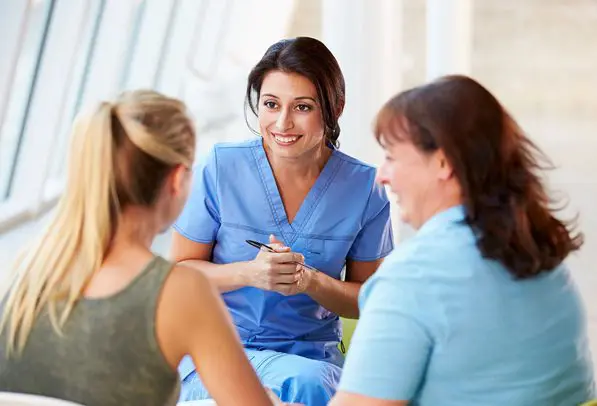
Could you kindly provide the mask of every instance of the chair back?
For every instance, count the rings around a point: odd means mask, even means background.
[[[64,400],[35,395],[9,392],[0,392],[0,406],[85,406],[80,404],[79,404]]]

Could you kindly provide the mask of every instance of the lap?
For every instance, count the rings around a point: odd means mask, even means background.
[[[334,382],[339,379],[341,372],[341,368],[335,365],[325,361],[315,360],[297,355],[292,354],[288,354],[267,350],[246,350],[247,355],[260,378],[261,378],[265,385],[272,383],[281,384],[289,379],[301,379],[305,381],[326,382]]]
[[[285,402],[297,402],[311,405],[326,404],[333,395],[340,379],[341,371],[340,367],[329,362],[316,360],[296,355],[267,350],[255,350],[247,349],[245,351],[263,385],[270,388]],[[204,399],[210,397],[201,383],[199,378],[194,371],[184,376],[181,372],[182,384],[181,400]]]
[[[247,353],[257,373],[263,384],[271,389],[285,402],[299,403],[314,406],[327,404],[334,394],[342,373],[340,367],[325,361],[315,360],[297,355],[281,353],[273,351],[255,351],[248,350]]]

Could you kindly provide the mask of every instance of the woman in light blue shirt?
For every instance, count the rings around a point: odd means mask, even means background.
[[[578,405],[594,396],[593,372],[589,355],[584,315],[580,298],[563,260],[582,245],[582,235],[573,233],[570,224],[557,219],[548,208],[549,199],[540,177],[540,153],[491,93],[472,79],[462,76],[449,76],[397,95],[383,107],[376,120],[375,133],[387,156],[378,174],[379,181],[390,186],[397,196],[403,220],[419,230],[414,237],[397,248],[362,289],[360,295],[361,318],[351,343],[338,393],[332,402],[333,406],[366,405],[477,406],[565,406]]]
[[[248,76],[247,103],[258,117],[260,137],[237,143],[217,144],[195,171],[194,183],[188,203],[175,225],[173,255],[176,261],[202,269],[221,290],[248,356],[262,381],[284,400],[314,406],[327,404],[335,391],[344,358],[338,347],[342,334],[339,316],[358,318],[358,293],[362,284],[377,268],[381,261],[393,248],[388,200],[383,188],[375,183],[375,169],[341,152],[336,148],[340,131],[337,121],[344,107],[344,79],[335,58],[323,44],[315,39],[302,37],[273,44]],[[208,397],[189,358],[178,368],[183,379],[182,399],[191,400]],[[277,252],[258,251],[245,240],[270,243]],[[303,268],[300,262],[316,267],[317,273]],[[346,265],[346,278],[340,278]]]

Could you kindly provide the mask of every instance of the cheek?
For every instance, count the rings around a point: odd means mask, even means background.
[[[408,195],[412,198],[418,199],[425,194],[429,184],[429,180],[423,168],[415,168],[409,169],[405,168],[401,173],[397,173],[395,178],[398,185],[397,187],[402,191],[404,195]]]
[[[392,187],[394,191],[398,192],[401,191],[405,182],[405,177],[403,168],[399,164],[395,163],[391,165],[388,165],[387,172],[387,176]]]
[[[394,191],[400,195],[401,199],[407,199],[411,196],[417,193],[421,183],[420,174],[406,166],[397,165],[393,168],[392,177],[392,187]]]
[[[310,137],[310,138],[319,140],[323,138],[324,134],[324,127],[320,117],[315,114],[309,114],[311,115],[296,118],[295,123],[299,124],[300,127],[304,134]]]
[[[262,111],[258,111],[257,121],[260,128],[261,129],[266,129],[272,125],[276,121],[276,117],[270,112]]]
[[[192,184],[192,177],[189,177],[186,182],[185,186],[184,187],[184,191],[183,198],[185,202],[188,198],[191,192]]]
[[[175,199],[179,200],[186,201],[190,193],[192,182],[192,176],[194,176],[190,173],[187,173],[181,181],[176,191]]]

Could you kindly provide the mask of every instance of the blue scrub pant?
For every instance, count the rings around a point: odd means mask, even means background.
[[[268,350],[259,350],[245,349],[247,356],[257,373],[263,385],[272,389],[283,402],[299,403],[309,406],[327,405],[335,393],[341,374],[341,367],[328,362],[310,359],[305,357]],[[181,375],[182,380],[181,395],[179,401],[197,400],[211,398],[194,370],[187,374]],[[185,361],[190,363],[190,358]]]

